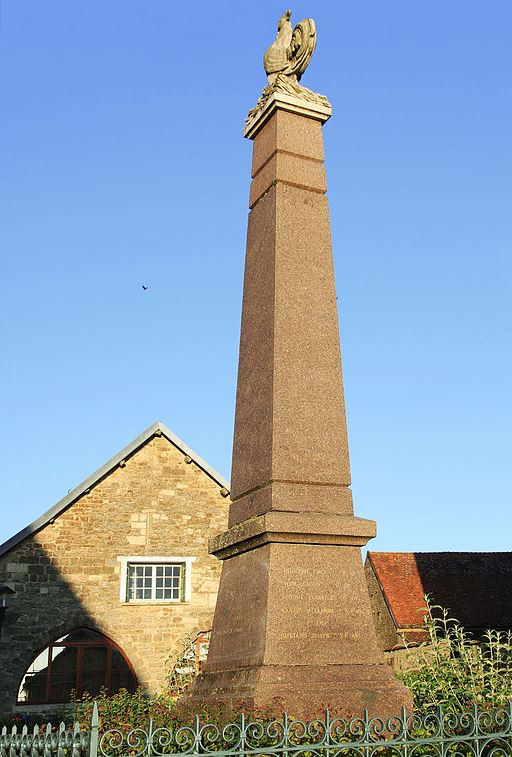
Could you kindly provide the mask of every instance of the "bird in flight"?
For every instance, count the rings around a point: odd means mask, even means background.
[[[149,287],[144,285],[143,283],[142,285],[142,289],[145,291],[149,289]]]

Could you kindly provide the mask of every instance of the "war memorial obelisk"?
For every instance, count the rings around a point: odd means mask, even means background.
[[[190,694],[193,700],[260,706],[276,700],[295,716],[308,717],[329,706],[340,714],[361,714],[364,708],[382,716],[395,714],[411,700],[378,649],[359,549],[376,534],[375,522],[355,517],[353,512],[329,216],[326,189],[322,127],[332,113],[328,100],[298,84],[317,43],[314,21],[305,19],[292,30],[289,11],[279,21],[277,38],[264,57],[269,83],[247,120],[244,135],[254,141],[233,453],[231,501],[228,530],[210,542],[210,552],[224,561],[208,659]]]

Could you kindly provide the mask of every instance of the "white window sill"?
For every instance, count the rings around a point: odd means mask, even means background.
[[[161,600],[150,599],[146,600],[136,600],[124,601],[120,603],[123,606],[131,606],[158,605],[171,606],[190,605],[192,602],[185,600]]]

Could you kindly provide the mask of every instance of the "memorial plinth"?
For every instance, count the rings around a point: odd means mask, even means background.
[[[353,512],[335,288],[325,174],[322,129],[332,110],[325,98],[300,97],[300,86],[293,84],[299,95],[272,90],[250,115],[244,134],[254,141],[235,422],[229,530],[210,541],[210,552],[224,561],[207,662],[190,693],[192,700],[263,706],[275,700],[293,715],[309,718],[328,706],[340,714],[361,714],[364,708],[382,716],[395,714],[411,700],[405,688],[397,681],[378,648],[359,548],[375,535],[375,522],[355,517]]]

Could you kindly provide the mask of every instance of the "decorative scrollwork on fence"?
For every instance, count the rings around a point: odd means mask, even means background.
[[[212,723],[202,723],[197,716],[190,725],[179,725],[173,728],[161,727],[150,720],[145,728],[139,727],[127,732],[115,728],[100,734],[97,708],[93,713],[90,730],[82,731],[77,723],[69,730],[62,724],[58,729],[35,727],[30,733],[26,726],[19,730],[15,726],[9,731],[4,727],[0,733],[0,757],[183,757],[187,755],[200,757],[512,757],[512,702],[505,708],[495,711],[474,709],[467,712],[456,714],[437,709],[424,715],[402,711],[401,716],[387,719],[371,717],[366,712],[363,717],[343,720],[326,711],[324,717],[307,722],[290,718],[287,714],[270,721],[252,721],[242,714],[238,720],[222,726]]]
[[[136,730],[124,735],[121,743],[108,732],[103,735],[100,744],[100,757],[180,757],[184,755],[194,755],[200,757],[282,757],[378,757],[494,757],[512,757],[512,705],[497,711],[479,710],[475,707],[472,711],[458,714],[442,712],[442,708],[422,716],[403,710],[400,716],[387,719],[371,717],[366,712],[363,717],[343,720],[326,711],[324,718],[307,722],[291,719],[286,713],[279,719],[266,722],[252,721],[241,715],[239,720],[221,727],[211,723],[202,724],[197,716],[193,724],[176,728],[154,728],[150,721],[147,731]]]

